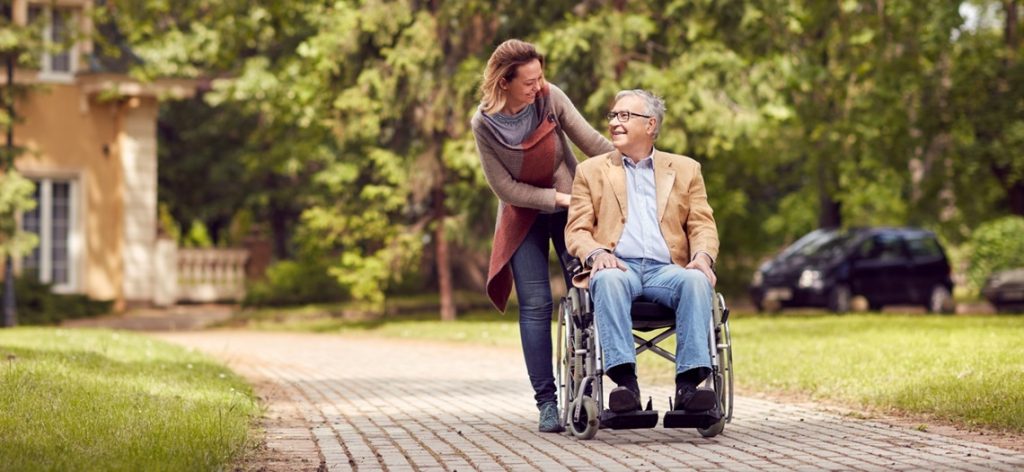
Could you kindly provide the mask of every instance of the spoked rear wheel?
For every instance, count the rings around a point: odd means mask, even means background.
[[[698,432],[704,437],[714,437],[723,432],[726,423],[731,421],[733,401],[733,380],[731,338],[728,322],[719,325],[716,330],[717,346],[717,363],[714,374],[714,387],[718,398],[722,419],[707,428],[698,428]]]
[[[574,351],[572,344],[575,328],[571,319],[571,309],[569,300],[563,297],[559,319],[557,341],[557,350],[556,383],[560,409],[561,424],[566,426],[575,395],[575,384],[572,366]]]

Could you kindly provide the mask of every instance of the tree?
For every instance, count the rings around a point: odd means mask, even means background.
[[[2,151],[3,174],[0,174],[0,254],[4,261],[3,326],[8,327],[15,326],[17,321],[13,266],[12,259],[34,247],[37,241],[34,235],[23,233],[17,225],[17,217],[21,212],[30,210],[36,206],[32,194],[34,189],[31,183],[23,178],[15,171],[14,162],[23,149],[14,145],[14,127],[19,119],[15,109],[16,99],[26,91],[27,87],[14,83],[14,67],[35,64],[38,59],[37,52],[43,50],[39,35],[39,24],[21,25],[15,24],[13,6],[6,2],[0,11],[0,26],[0,54],[4,58],[6,74],[3,93],[4,108],[0,113],[0,124],[6,129],[6,145]]]
[[[1024,82],[1024,66],[1019,59],[1023,51],[1020,35],[1022,13],[1018,0],[997,2],[989,1],[974,2],[976,21],[962,28],[952,51],[952,59],[957,66],[951,72],[950,110],[951,155],[958,157],[949,161],[949,170],[956,193],[965,197],[958,205],[957,221],[970,227],[1006,212],[1024,216],[1024,162],[1021,158],[1021,151],[1024,147],[1024,90],[1018,85]]]
[[[587,117],[602,117],[617,90],[643,87],[665,96],[669,105],[658,148],[692,156],[703,165],[722,240],[721,281],[739,288],[762,255],[818,226],[913,224],[935,228],[952,240],[965,237],[963,228],[1015,209],[1023,170],[1018,156],[1024,142],[1021,79],[1018,0],[977,0],[969,3],[999,19],[998,27],[966,27],[959,2],[811,1],[804,0],[500,1],[305,2],[219,0],[204,2],[148,2],[119,4],[118,21],[145,62],[139,76],[207,74],[213,78],[201,102],[168,112],[167,148],[176,157],[164,182],[168,189],[193,183],[194,169],[212,170],[212,183],[191,201],[181,197],[177,218],[202,218],[217,232],[234,206],[246,206],[274,226],[279,257],[299,255],[329,261],[331,273],[358,297],[380,302],[399,276],[429,263],[423,274],[438,283],[444,318],[454,317],[451,291],[460,272],[486,251],[493,226],[494,201],[484,182],[467,124],[476,104],[480,73],[492,48],[510,36],[534,41],[549,59],[545,75],[567,92]],[[181,126],[190,118],[205,125],[191,130]]]

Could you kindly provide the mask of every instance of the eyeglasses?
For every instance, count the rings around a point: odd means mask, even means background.
[[[628,111],[612,111],[606,114],[606,118],[610,121],[618,117],[619,122],[624,123],[629,121],[633,117],[652,118],[652,116],[637,113]]]

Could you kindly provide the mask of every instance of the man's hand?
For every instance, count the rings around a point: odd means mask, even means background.
[[[697,269],[704,273],[707,277],[712,287],[715,287],[717,281],[717,277],[711,267],[711,263],[710,256],[704,253],[700,253],[697,257],[692,260],[685,268],[690,269]]]
[[[592,274],[607,268],[617,268],[623,271],[627,271],[627,266],[613,254],[609,252],[601,252],[593,257],[591,266],[592,270]]]

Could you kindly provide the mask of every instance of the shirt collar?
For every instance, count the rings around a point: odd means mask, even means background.
[[[634,163],[632,159],[624,154],[621,154],[622,159],[625,166],[632,167],[653,167],[653,160],[655,152],[654,146],[652,148],[651,153],[646,157],[638,162],[639,163]]]

